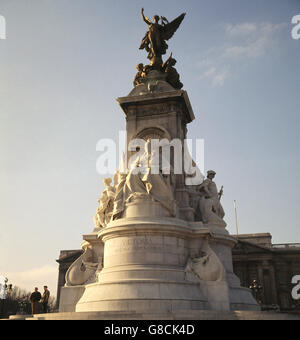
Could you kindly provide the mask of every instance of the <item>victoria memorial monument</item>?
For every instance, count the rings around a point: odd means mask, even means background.
[[[104,189],[99,198],[99,205],[95,214],[93,231],[83,236],[83,254],[71,265],[66,274],[66,283],[60,294],[59,316],[68,315],[73,318],[88,314],[93,318],[117,317],[122,319],[139,318],[181,318],[201,319],[205,313],[219,315],[236,311],[249,311],[257,314],[260,308],[249,289],[241,286],[238,277],[233,273],[232,250],[237,240],[228,234],[224,218],[225,214],[221,204],[222,190],[218,190],[215,180],[216,172],[210,169],[205,179],[196,169],[194,174],[186,171],[174,171],[179,158],[183,164],[187,157],[170,153],[169,158],[164,162],[163,146],[175,140],[183,145],[187,135],[187,127],[195,118],[190,101],[175,67],[176,61],[172,53],[163,60],[168,48],[167,41],[171,39],[185,18],[185,12],[170,22],[164,17],[155,16],[152,20],[146,17],[142,8],[142,19],[148,28],[139,48],[146,51],[149,65],[138,63],[131,93],[117,99],[126,119],[126,139],[127,152],[113,178],[104,178]],[[162,147],[154,148],[155,142]],[[133,147],[138,140],[140,146]],[[170,165],[166,172],[165,164]]]

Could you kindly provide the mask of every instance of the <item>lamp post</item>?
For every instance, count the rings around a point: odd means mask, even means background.
[[[252,291],[253,295],[257,302],[261,305],[262,303],[262,296],[261,296],[263,288],[257,281],[258,280],[253,280],[250,286],[249,287]]]

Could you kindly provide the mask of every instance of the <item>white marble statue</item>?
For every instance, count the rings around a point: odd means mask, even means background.
[[[117,172],[115,176],[116,180],[115,189],[115,197],[113,205],[112,220],[113,220],[117,219],[121,217],[123,210],[124,212],[125,203],[124,186],[126,181],[127,173],[123,173],[118,171]]]
[[[106,227],[107,225],[110,221],[112,216],[113,208],[113,204],[115,197],[115,188],[111,186],[112,180],[111,178],[106,178],[103,180],[105,187],[105,188],[100,197],[98,200],[99,204],[97,211],[94,217],[94,220],[95,226],[99,228]]]
[[[154,200],[158,202],[170,212],[171,216],[176,216],[176,204],[174,199],[173,184],[175,180],[172,166],[169,164],[169,160],[166,160],[163,155],[159,155],[159,150],[154,150],[150,153],[150,140],[148,140],[145,147],[146,152],[150,155],[149,162],[149,170],[146,174],[146,180],[148,184],[149,193]]]
[[[97,280],[97,274],[102,270],[103,264],[103,258],[98,262],[94,262],[94,252],[92,247],[89,242],[84,242],[82,246],[83,253],[77,260],[72,263],[67,272],[65,278],[66,282],[65,286],[74,286],[86,284],[98,281]]]
[[[150,139],[145,143],[145,147],[143,155],[134,159],[129,166],[129,170],[127,174],[118,173],[118,183],[116,186],[114,205],[112,215],[112,219],[116,219],[120,217],[125,208],[126,203],[134,202],[136,199],[141,200],[152,200],[158,202],[169,211],[171,216],[175,216],[175,203],[172,190],[170,183],[170,175],[163,175],[162,171],[158,171],[152,174],[151,168],[153,156],[150,151]]]
[[[216,281],[225,280],[226,276],[226,272],[224,267],[222,263],[216,254],[211,248],[207,240],[206,240],[201,250],[201,255],[197,256],[189,257],[185,269],[185,280],[192,282],[198,282],[202,280],[207,281]]]
[[[198,186],[198,189],[200,194],[199,203],[199,207],[201,214],[203,223],[213,223],[219,225],[226,226],[226,224],[223,220],[225,214],[222,206],[220,202],[220,199],[223,193],[222,189],[218,193],[217,187],[213,179],[216,173],[212,170],[207,171],[207,179],[204,180],[203,183]]]

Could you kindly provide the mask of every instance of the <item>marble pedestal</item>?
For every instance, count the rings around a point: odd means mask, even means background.
[[[260,309],[248,288],[241,288],[239,279],[233,274],[231,250],[236,242],[225,229],[226,224],[221,218],[213,219],[214,224],[205,224],[196,221],[198,205],[194,206],[190,202],[199,201],[199,194],[192,192],[185,173],[175,173],[163,184],[162,180],[156,182],[149,171],[151,189],[139,178],[132,177],[131,166],[122,164],[128,171],[125,184],[121,179],[110,191],[116,190],[118,212],[117,219],[104,226],[99,232],[84,236],[84,240],[89,243],[83,256],[67,273],[70,285],[62,288],[59,308],[60,312],[117,312],[124,315],[130,313],[152,313],[166,315],[184,310],[195,311],[209,310],[214,311],[251,310],[256,311]],[[195,117],[186,91],[173,89],[171,85],[162,80],[156,70],[148,75],[147,83],[136,86],[128,96],[117,99],[126,117],[126,128],[127,136],[126,147],[128,159],[136,152],[128,145],[135,139],[152,140],[179,141],[182,148],[187,137],[187,126]],[[97,265],[95,276],[91,275],[92,279],[86,280]],[[169,207],[174,203],[174,211],[165,209],[164,206]],[[170,164],[174,165],[175,156],[170,157]],[[165,191],[167,181],[169,183],[168,196]],[[202,181],[192,184],[196,187]],[[123,183],[121,192],[119,186]],[[87,268],[82,273],[82,267]]]
[[[169,217],[163,207],[158,202],[149,202],[141,208],[136,203],[128,207],[127,213],[137,217],[124,217],[111,223],[98,233],[98,241],[104,243],[104,257],[103,268],[99,274],[97,282],[85,285],[79,285],[72,287],[63,287],[61,293],[60,312],[77,312],[112,311],[124,312],[133,311],[169,312],[179,310],[212,310],[219,311],[242,310],[260,310],[249,289],[240,287],[239,279],[233,274],[231,250],[236,241],[228,233],[224,228],[216,225],[204,225],[200,222],[189,222]],[[155,212],[156,217],[146,216],[148,211]],[[190,260],[194,259],[195,268],[191,271]]]

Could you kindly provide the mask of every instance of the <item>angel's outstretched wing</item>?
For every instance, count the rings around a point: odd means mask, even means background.
[[[162,38],[165,40],[169,40],[174,34],[180,25],[184,18],[186,14],[187,13],[183,13],[171,22],[163,26],[162,27]]]

